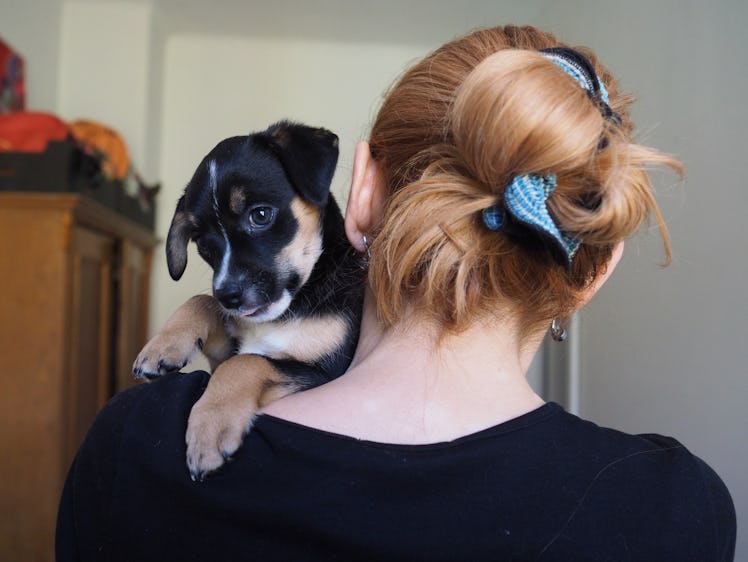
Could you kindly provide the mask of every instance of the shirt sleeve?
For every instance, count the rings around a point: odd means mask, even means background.
[[[693,458],[701,472],[706,496],[711,508],[712,519],[714,526],[714,533],[716,546],[715,559],[720,562],[732,562],[734,557],[737,529],[737,521],[735,507],[730,494],[725,484],[712,468],[698,457]]]
[[[736,536],[736,520],[734,508],[729,492],[715,472],[676,441],[672,440],[656,447],[639,451],[618,459],[603,468],[590,483],[575,509],[569,515],[567,522],[552,539],[540,559],[544,561],[557,560],[614,560],[638,562],[668,560],[703,562],[728,562],[733,560]],[[585,552],[585,557],[579,558],[579,552]]]

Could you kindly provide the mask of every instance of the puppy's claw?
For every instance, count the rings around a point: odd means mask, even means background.
[[[201,350],[204,344],[202,339],[181,338],[172,334],[161,332],[149,341],[137,357],[133,365],[133,374],[135,378],[149,381],[169,373],[178,372],[187,365],[194,355]]]
[[[159,360],[157,367],[157,371],[159,375],[177,372],[183,368],[187,364],[186,360],[179,365],[175,364],[168,363],[163,360]]]
[[[190,471],[190,477],[193,482],[204,482],[205,480],[205,473],[203,472],[194,472]]]

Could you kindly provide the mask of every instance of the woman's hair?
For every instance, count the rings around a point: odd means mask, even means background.
[[[619,92],[617,82],[588,49],[575,49],[588,58],[609,94],[609,106],[619,119],[607,119],[580,84],[538,50],[562,46],[553,36],[533,28],[511,26],[480,30],[443,46],[406,71],[387,94],[371,130],[370,147],[390,194],[371,248],[369,279],[375,295],[380,318],[387,324],[398,323],[406,309],[434,319],[447,330],[457,332],[482,315],[512,314],[519,319],[524,336],[553,319],[571,314],[587,286],[606,265],[616,243],[632,235],[651,212],[656,216],[670,260],[669,238],[653,196],[646,168],[657,163],[681,171],[677,160],[632,142],[628,108],[632,100]],[[483,210],[501,202],[505,189],[516,175],[555,173],[558,185],[546,204],[560,230],[583,241],[569,267],[564,267],[530,231],[524,236],[489,230],[481,219]]]

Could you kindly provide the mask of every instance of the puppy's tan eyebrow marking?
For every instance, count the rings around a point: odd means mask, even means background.
[[[229,205],[231,210],[234,214],[239,215],[244,211],[246,204],[246,196],[242,188],[238,186],[234,186],[231,190],[230,199]]]

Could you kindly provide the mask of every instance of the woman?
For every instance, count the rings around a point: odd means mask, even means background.
[[[674,439],[656,435],[632,436],[586,422],[541,399],[526,382],[525,373],[549,326],[562,339],[560,320],[586,304],[614,270],[626,240],[652,212],[658,220],[669,256],[668,238],[652,195],[645,167],[658,163],[679,170],[676,160],[632,143],[627,99],[591,52],[569,51],[553,37],[532,28],[505,27],[479,31],[443,46],[410,69],[389,92],[373,125],[370,141],[357,147],[345,226],[350,243],[368,259],[369,274],[359,346],[348,372],[331,383],[269,404],[233,461],[199,485],[191,482],[184,466],[184,430],[188,412],[208,381],[205,373],[174,376],[118,396],[103,410],[71,470],[57,523],[59,559],[466,560],[732,560],[735,540],[735,515],[730,496],[718,476]]]

